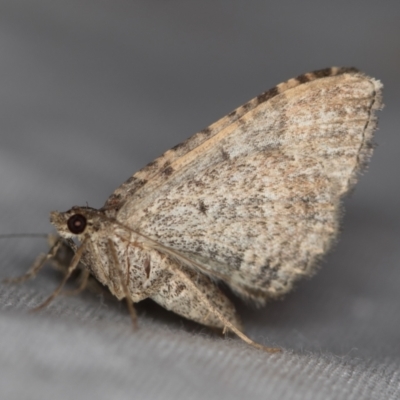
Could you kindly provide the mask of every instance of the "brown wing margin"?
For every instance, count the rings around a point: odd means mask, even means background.
[[[291,79],[276,86],[254,98],[203,130],[195,134],[183,142],[166,151],[166,152],[137,172],[116,189],[113,194],[109,197],[103,207],[105,209],[112,213],[117,212],[122,206],[129,195],[129,198],[147,184],[152,178],[161,174],[167,179],[174,173],[171,163],[184,156],[189,152],[206,141],[256,107],[260,104],[288,90],[300,85],[322,78],[344,74],[355,74],[360,73],[356,68],[336,67],[332,67],[303,74]]]

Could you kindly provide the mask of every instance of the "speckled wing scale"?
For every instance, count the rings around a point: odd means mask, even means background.
[[[371,141],[376,125],[375,111],[381,108],[381,83],[351,68],[332,68],[305,74],[281,84],[253,99],[202,131],[168,151],[131,177],[114,192],[100,211],[78,206],[64,213],[53,212],[51,218],[62,238],[77,237],[83,244],[82,261],[98,279],[119,298],[128,297],[135,302],[148,297],[174,312],[206,325],[232,329],[241,336],[240,325],[233,306],[217,286],[217,281],[222,281],[241,297],[262,305],[269,299],[285,294],[301,276],[312,274],[318,261],[331,246],[338,233],[341,200],[353,185],[372,153]]]
[[[210,276],[223,280],[238,294],[262,304],[265,300],[286,293],[300,276],[312,274],[317,260],[329,249],[337,233],[341,197],[354,185],[358,174],[370,157],[372,150],[371,142],[376,123],[375,111],[381,107],[381,83],[350,68],[331,68],[302,75],[279,85],[255,98],[181,144],[168,151],[136,174],[114,192],[103,208],[121,222],[195,261],[195,267]]]

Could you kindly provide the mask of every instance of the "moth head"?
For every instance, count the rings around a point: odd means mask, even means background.
[[[66,239],[75,237],[81,240],[82,239],[94,231],[98,230],[99,224],[99,211],[88,207],[75,207],[65,212],[61,212],[55,211],[50,213],[50,221],[55,227],[60,236]]]

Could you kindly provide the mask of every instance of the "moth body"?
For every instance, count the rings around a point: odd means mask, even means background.
[[[108,217],[102,210],[98,210],[87,207],[76,207],[64,213],[55,212],[51,213],[51,221],[55,226],[59,234],[65,239],[76,237],[85,247],[80,260],[95,278],[109,289],[112,294],[120,300],[126,297],[121,279],[124,280],[129,293],[129,300],[135,303],[148,298],[153,300],[165,308],[194,321],[207,326],[224,329],[224,325],[220,318],[210,311],[209,304],[200,297],[198,292],[188,285],[188,280],[195,283],[196,288],[205,296],[210,299],[212,303],[230,323],[239,328],[240,323],[232,303],[208,277],[196,271],[182,265],[177,261],[153,248],[153,244],[144,238]],[[71,233],[68,221],[75,220],[85,221],[83,231],[78,234]]]

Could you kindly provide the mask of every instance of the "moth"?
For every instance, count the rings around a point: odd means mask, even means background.
[[[75,252],[63,282],[43,304],[48,304],[60,291],[65,282],[79,263],[118,299],[126,299],[134,319],[133,304],[149,297],[162,306],[186,318],[207,326],[232,331],[252,345],[272,351],[278,349],[264,348],[244,335],[240,320],[231,302],[219,288],[219,282],[223,282],[237,295],[260,306],[289,292],[298,279],[314,274],[319,260],[330,248],[338,234],[342,199],[355,184],[358,176],[364,169],[372,153],[372,138],[377,122],[376,113],[382,106],[382,83],[352,68],[333,67],[297,76],[263,93],[165,153],[129,178],[109,197],[102,208],[95,209],[85,206],[76,206],[65,212],[52,211],[50,218],[59,236],[48,255],[27,273],[34,276],[45,260],[55,255],[60,247],[67,245]]]

